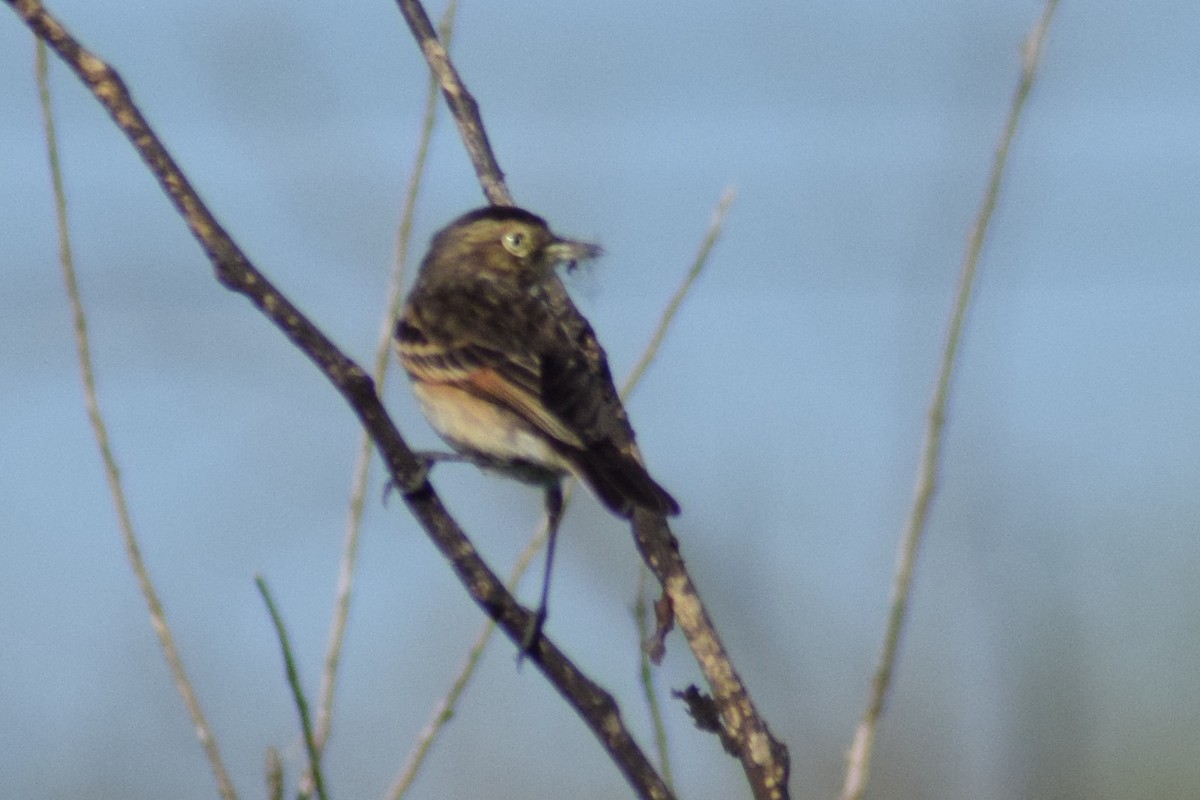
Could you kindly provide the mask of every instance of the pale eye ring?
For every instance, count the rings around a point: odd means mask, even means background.
[[[529,237],[523,231],[517,230],[513,230],[505,233],[501,238],[501,242],[505,249],[514,255],[519,256],[524,256],[528,254],[529,250]]]

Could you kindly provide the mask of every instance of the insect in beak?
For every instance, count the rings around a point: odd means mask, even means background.
[[[545,252],[550,262],[556,264],[565,264],[567,272],[573,272],[578,266],[578,262],[597,258],[603,254],[603,249],[598,245],[585,242],[558,238],[545,247]]]

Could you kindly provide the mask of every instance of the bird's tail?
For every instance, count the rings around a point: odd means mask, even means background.
[[[631,517],[635,508],[641,508],[668,516],[678,515],[680,507],[674,498],[651,477],[644,466],[636,456],[619,449],[612,443],[591,447],[586,451],[576,451],[572,460],[580,476],[602,503],[612,512],[626,519]]]

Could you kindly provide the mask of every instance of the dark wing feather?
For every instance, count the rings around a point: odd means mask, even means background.
[[[541,396],[546,407],[569,424],[583,442],[583,448],[568,454],[591,487],[610,510],[623,517],[630,517],[635,506],[670,515],[679,513],[679,505],[648,473],[637,450],[633,431],[612,379],[604,352],[589,325],[576,311],[574,320],[568,321],[568,327],[576,327],[570,346],[541,355]]]

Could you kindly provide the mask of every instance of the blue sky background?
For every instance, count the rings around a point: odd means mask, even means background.
[[[516,198],[565,234],[602,241],[609,255],[573,284],[619,375],[631,367],[694,253],[724,186],[739,190],[723,237],[630,409],[650,466],[686,509],[676,526],[687,560],[738,665],[775,732],[791,746],[794,797],[834,797],[882,634],[896,541],[907,513],[927,406],[962,253],[1018,73],[1020,44],[1042,5],[998,0],[975,3],[463,3],[454,49]],[[910,622],[880,738],[872,794],[877,797],[1181,798],[1200,786],[1200,424],[1200,147],[1200,7],[1189,3],[1066,3],[1056,15],[984,256],[946,430],[943,478],[917,572]],[[80,281],[87,301],[100,394],[142,542],[187,663],[243,797],[261,796],[263,749],[279,745],[294,778],[302,752],[274,638],[252,581],[267,576],[290,626],[306,683],[315,694],[330,614],[358,429],[351,414],[318,372],[242,299],[226,292],[125,139],[57,61],[52,73]],[[123,551],[83,407],[60,276],[29,31],[7,10],[0,14],[0,538],[0,794],[9,797],[215,797],[212,780],[161,657]],[[204,198],[261,269],[361,364],[373,353],[426,83],[425,67],[393,4],[103,3],[59,0],[52,7],[84,43],[112,62]],[[336,797],[381,797],[483,619],[400,503],[381,507],[375,471],[327,773]],[[626,797],[629,789],[580,723],[532,668],[516,672],[511,644],[497,641],[411,797]],[[548,632],[621,702],[627,720],[649,746],[629,613],[638,562],[626,530],[587,497],[566,520]],[[491,563],[505,573],[539,518],[535,492],[461,467],[439,468],[435,485]],[[682,797],[745,796],[740,768],[672,702],[665,709]],[[454,128],[441,119],[413,243],[482,199]],[[386,402],[414,446],[437,444],[396,375]],[[700,678],[683,639],[675,635],[657,679],[664,692]]]

